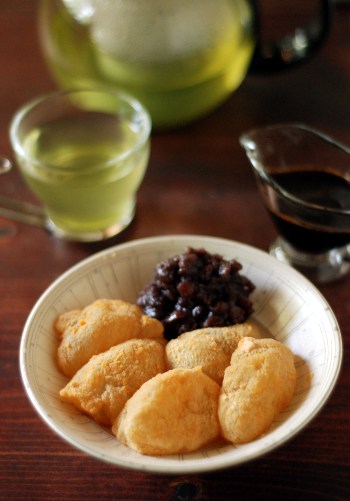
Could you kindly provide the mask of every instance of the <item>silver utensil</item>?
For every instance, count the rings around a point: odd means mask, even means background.
[[[48,229],[49,225],[48,219],[43,209],[37,205],[17,200],[1,195],[0,196],[0,216],[19,222],[21,222],[42,228]],[[0,174],[4,174],[10,171],[12,167],[12,162],[8,159],[0,156]]]

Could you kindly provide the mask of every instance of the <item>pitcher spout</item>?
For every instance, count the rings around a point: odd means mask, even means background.
[[[252,165],[259,175],[267,176],[284,172],[307,170],[332,172],[350,181],[350,149],[325,133],[303,124],[295,123],[287,123],[258,128],[245,132],[240,136],[239,141]]]

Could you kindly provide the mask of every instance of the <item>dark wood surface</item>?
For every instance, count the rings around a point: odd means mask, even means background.
[[[153,133],[150,167],[139,193],[137,215],[131,226],[120,236],[103,244],[83,245],[61,241],[38,229],[3,219],[0,222],[0,500],[7,500],[206,500],[263,500],[268,499],[295,500],[348,500],[350,495],[350,278],[320,288],[336,314],[342,331],[344,346],[344,361],[338,384],[323,410],[299,435],[279,449],[255,461],[236,468],[203,475],[161,476],[125,470],[97,461],[72,448],[51,432],[32,408],[23,390],[18,367],[18,354],[22,328],[34,303],[50,283],[73,264],[99,250],[115,244],[146,236],[182,233],[205,234],[237,240],[266,250],[275,232],[263,208],[245,155],[238,143],[239,133],[252,127],[282,121],[300,121],[324,130],[350,145],[350,8],[343,6],[336,9],[331,35],[326,44],[312,61],[292,71],[275,76],[248,77],[236,93],[219,109],[199,122],[176,131]],[[28,99],[55,88],[41,56],[37,36],[35,0],[1,0],[0,11],[0,153],[9,156],[8,123],[15,110]],[[0,193],[28,200],[32,197],[15,171],[0,178]]]

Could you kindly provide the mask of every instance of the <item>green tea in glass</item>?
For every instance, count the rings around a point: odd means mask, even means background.
[[[144,176],[149,158],[151,121],[148,113],[138,101],[121,93],[96,90],[77,90],[68,92],[59,92],[34,100],[16,113],[10,128],[10,137],[20,170],[28,185],[45,207],[52,231],[60,236],[79,241],[91,241],[107,238],[119,232],[129,224],[134,216],[137,190]]]

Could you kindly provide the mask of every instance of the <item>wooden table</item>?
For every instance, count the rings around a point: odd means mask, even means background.
[[[22,328],[32,306],[48,285],[71,265],[105,247],[145,236],[182,233],[205,234],[237,240],[266,250],[275,232],[264,210],[246,157],[238,142],[239,133],[252,127],[282,121],[300,121],[324,130],[350,145],[350,9],[344,5],[336,9],[332,31],[327,43],[312,61],[290,72],[274,76],[248,77],[236,93],[219,109],[199,122],[179,130],[153,134],[150,167],[139,194],[137,216],[129,228],[120,236],[103,244],[83,245],[61,241],[36,228],[2,219],[0,223],[0,357],[0,500],[136,500],[258,500],[262,499],[345,500],[350,498],[350,278],[320,288],[336,314],[342,331],[344,346],[343,368],[335,390],[324,408],[312,423],[289,443],[264,457],[240,467],[203,475],[161,476],[125,470],[94,460],[68,445],[47,428],[33,409],[23,390],[18,367],[18,354]],[[2,0],[0,10],[0,152],[10,156],[7,127],[12,114],[24,101],[56,87],[47,71],[38,46],[36,26],[36,2],[32,0]],[[31,197],[16,171],[0,178],[0,194],[31,200]]]

